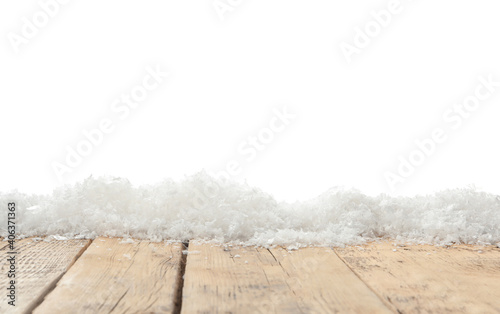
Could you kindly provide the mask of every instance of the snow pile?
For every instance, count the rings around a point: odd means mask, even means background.
[[[284,245],[292,248],[313,245],[332,245],[359,244],[372,240],[387,238],[408,242],[442,244],[457,243],[480,244],[496,244],[500,242],[500,200],[498,196],[470,189],[446,190],[430,196],[402,197],[397,198],[384,195],[371,197],[354,190],[341,190],[333,189],[309,201],[293,203],[279,203],[268,194],[247,185],[217,180],[201,172],[180,182],[169,180],[153,185],[134,187],[126,179],[114,178],[89,178],[81,183],[56,190],[51,196],[30,195],[14,192],[0,194],[0,204],[15,201],[17,205],[17,234],[24,236],[51,235],[54,239],[79,238],[93,238],[100,235],[105,236],[130,237],[155,241],[199,239],[262,246]],[[6,237],[7,216],[5,208],[4,214],[0,215],[0,235]]]

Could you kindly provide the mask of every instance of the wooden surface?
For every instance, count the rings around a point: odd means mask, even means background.
[[[56,288],[49,294],[41,305],[35,309],[34,313],[147,313],[171,313],[175,307],[174,301],[177,290],[179,270],[182,252],[182,244],[175,244],[153,243],[145,241],[136,241],[132,243],[120,243],[122,239],[97,238],[66,274],[57,284]]]
[[[87,240],[49,241],[17,240],[17,307],[11,308],[4,296],[0,306],[0,313],[38,313],[283,313],[500,313],[500,248],[494,247],[455,246],[447,248],[424,245],[400,246],[385,242],[342,248],[307,248],[289,252],[282,248],[267,249],[251,247],[218,246],[191,241],[188,255],[182,254],[183,244],[153,243],[135,240],[132,244],[120,239],[98,238],[91,243]],[[7,283],[6,242],[1,242],[0,253],[2,259],[0,283],[6,292]]]
[[[2,287],[2,296],[0,306],[0,313],[22,313],[31,311],[43,298],[46,293],[51,290],[56,283],[66,271],[86,248],[90,241],[84,240],[52,241],[53,242],[37,241],[30,238],[16,241],[15,248],[18,254],[16,256],[16,296],[17,294],[16,308],[7,304],[7,299],[4,297],[7,293],[7,282],[11,280],[6,276],[10,266],[6,263],[8,249],[7,242],[1,242],[0,257],[2,261],[1,266],[0,286]]]
[[[383,303],[337,256],[330,248],[309,248],[290,253],[282,248],[275,249],[223,247],[207,245],[201,245],[190,242],[184,284],[182,313],[331,313],[352,311],[362,313],[391,313]]]
[[[398,247],[386,242],[369,245],[363,248],[351,247],[336,250],[340,256],[344,259],[366,284],[379,293],[383,298],[396,306],[402,313],[500,313],[500,249],[492,246],[485,247],[458,246],[447,248],[441,248],[425,245]]]

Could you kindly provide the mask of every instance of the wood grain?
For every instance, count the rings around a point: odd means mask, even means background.
[[[281,248],[277,249],[222,247],[190,242],[184,284],[182,313],[329,313],[348,312],[371,313],[392,313],[381,300],[359,279],[330,248],[306,248],[291,253]]]
[[[88,240],[78,240],[56,241],[47,242],[43,241],[36,241],[31,238],[16,241],[15,247],[18,254],[16,256],[16,291],[17,299],[15,307],[8,305],[5,296],[0,304],[0,313],[19,313],[30,312],[42,299],[45,294],[52,289],[55,284],[86,248],[90,241]],[[7,276],[10,264],[6,263],[8,249],[7,242],[3,242],[0,250],[1,260],[1,268],[0,285],[3,291],[7,288],[10,280]]]
[[[171,313],[175,308],[174,300],[179,282],[178,276],[180,267],[182,251],[182,244],[153,243],[145,241],[137,241],[133,243],[121,243],[122,239],[102,238],[97,238],[58,283],[55,289],[49,294],[41,305],[33,313],[126,313]]]
[[[400,312],[407,313],[500,313],[500,250],[495,247],[484,247],[456,246],[447,248],[424,245],[397,247],[390,243],[385,242],[372,244],[365,247],[350,247],[335,250],[360,277],[366,283],[386,300],[395,305]]]

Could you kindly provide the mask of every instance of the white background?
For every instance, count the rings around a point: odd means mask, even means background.
[[[235,159],[241,162],[241,174],[233,179],[247,182],[275,195],[280,200],[308,199],[334,186],[356,187],[367,193],[415,194],[475,184],[479,189],[499,194],[500,150],[500,88],[455,130],[443,121],[443,112],[474,93],[480,75],[493,77],[500,81],[500,3],[496,1],[417,1],[401,0],[401,11],[348,63],[340,48],[342,42],[353,44],[356,26],[362,28],[374,19],[370,12],[386,9],[390,1],[266,1],[244,0],[221,19],[211,1],[95,1],[68,1],[33,38],[16,52],[8,36],[13,33],[20,35],[24,16],[29,20],[41,9],[38,1],[0,2],[0,192],[16,188],[25,192],[49,192],[60,183],[50,164],[64,161],[67,146],[75,147],[83,138],[82,130],[96,128],[102,118],[112,118],[116,128],[70,173],[63,175],[66,183],[80,181],[92,174],[126,177],[134,184],[153,183],[165,178],[179,179],[204,169],[212,173],[225,168],[229,160]],[[429,137],[436,127],[444,129],[450,138],[437,146],[434,153],[392,192],[383,176],[386,171],[397,173],[398,156],[407,157],[416,147],[413,141]],[[158,65],[171,74],[127,119],[121,120],[110,109],[111,102],[141,82],[146,73],[145,67]],[[296,115],[295,119],[249,163],[237,152],[238,145],[267,126],[275,110],[284,106]]]

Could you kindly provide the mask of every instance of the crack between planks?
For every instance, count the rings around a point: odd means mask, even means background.
[[[182,251],[190,249],[189,248],[189,241],[182,243],[183,247],[183,250],[181,250],[181,256],[180,267],[177,278],[176,283],[176,290],[174,294],[174,308],[172,312],[174,314],[180,314],[182,309],[182,300],[183,294],[182,296],[184,285],[184,278],[187,261],[187,258],[189,254],[183,254]]]
[[[274,255],[268,247],[267,250],[272,256],[277,263],[278,261]]]
[[[395,313],[401,313],[401,311],[389,300],[387,300],[374,289],[363,280],[362,278],[350,265],[343,257],[339,255],[335,248],[331,248],[336,255],[351,271],[357,278],[377,296],[388,309],[393,311]]]
[[[268,248],[267,247],[267,251],[271,254],[274,259],[286,274],[287,276],[291,278],[291,277],[287,270],[282,266],[281,262],[277,260],[277,259],[270,249]]]
[[[25,313],[27,313],[31,314],[37,307],[41,305],[47,295],[53,291],[56,288],[57,284],[61,279],[84,253],[90,246],[93,242],[91,238],[86,245],[79,251],[68,266],[66,270],[63,272],[48,285],[46,289],[43,290],[40,294],[37,299],[34,300],[30,306],[26,309]]]

